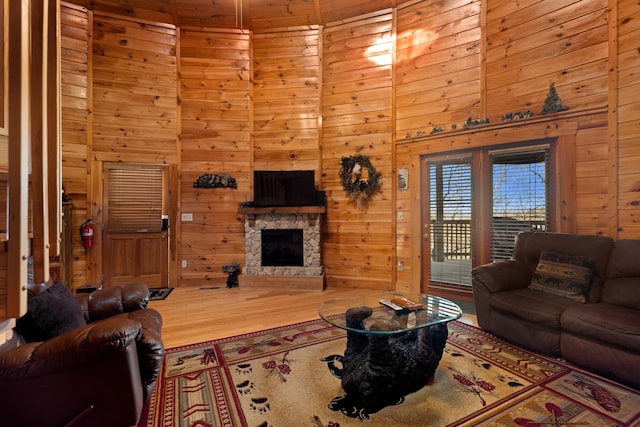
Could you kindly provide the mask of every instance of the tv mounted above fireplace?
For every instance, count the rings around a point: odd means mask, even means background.
[[[254,194],[253,207],[278,207],[301,206],[315,206],[319,204],[318,199],[317,192],[315,188],[315,178],[313,170],[293,170],[289,171],[277,170],[256,170],[254,173]]]

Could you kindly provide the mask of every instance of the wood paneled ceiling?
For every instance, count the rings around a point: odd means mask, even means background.
[[[412,0],[62,0],[96,11],[148,21],[167,23],[182,27],[200,27],[234,29],[249,29],[259,33],[274,29],[327,24],[394,7]]]

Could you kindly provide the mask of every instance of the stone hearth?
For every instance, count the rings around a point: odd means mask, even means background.
[[[240,286],[250,288],[277,288],[319,290],[324,290],[324,275],[321,257],[321,237],[320,220],[321,214],[325,212],[326,207],[307,207],[275,208],[242,208],[238,211],[245,214],[245,265],[242,272],[238,277]],[[285,230],[287,229],[298,229],[303,231],[303,266],[262,266],[262,230]]]

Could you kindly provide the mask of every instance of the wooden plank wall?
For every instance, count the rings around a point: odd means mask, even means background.
[[[397,230],[397,262],[403,266],[397,274],[396,289],[408,291],[420,291],[420,261],[416,256],[420,251],[421,237],[424,232],[421,223],[419,164],[415,159],[416,154],[434,151],[430,144],[415,142],[410,145],[400,146],[428,134],[436,127],[449,130],[454,126],[458,126],[470,117],[479,118],[483,113],[479,99],[481,91],[481,63],[480,2],[453,1],[441,2],[416,2],[398,10],[397,17],[396,69],[395,78],[396,109],[397,169],[409,169],[409,187],[407,191],[398,191],[396,204]]]
[[[620,0],[618,4],[616,25],[619,31],[618,38],[617,76],[618,88],[617,96],[618,116],[617,132],[619,144],[619,194],[617,207],[619,214],[620,237],[627,238],[640,238],[640,212],[638,211],[640,204],[640,81],[640,52],[638,40],[640,40],[640,9],[637,2],[630,0]]]
[[[486,99],[488,116],[497,122],[504,113],[529,107],[535,114],[539,113],[551,82],[555,84],[564,104],[574,110],[580,110],[607,105],[607,0],[578,1],[567,0],[558,2],[529,1],[518,4],[506,2],[490,2],[487,10],[486,25]]]
[[[607,0],[596,0],[585,2],[566,1],[558,3],[529,2],[518,7],[507,3],[491,3],[487,11],[486,57],[487,115],[496,123],[505,112],[530,110],[539,116],[550,84],[554,83],[564,105],[574,111],[606,107],[608,94]],[[566,230],[589,234],[609,234],[610,207],[606,200],[609,187],[606,136],[607,123],[602,116],[598,123],[580,122],[575,143],[575,182],[576,202],[574,218],[576,228]],[[566,164],[562,169],[573,170]]]
[[[566,214],[560,215],[561,231],[610,235],[610,221],[615,221],[615,208],[606,203],[608,194],[616,188],[608,181],[607,117],[605,111],[608,94],[608,51],[607,4],[605,0],[552,3],[533,0],[522,3],[490,1],[482,8],[481,3],[451,0],[440,4],[424,0],[398,9],[396,94],[397,116],[397,168],[410,168],[410,191],[398,193],[397,210],[403,212],[403,221],[398,221],[398,259],[411,269],[406,275],[399,273],[397,288],[419,290],[420,274],[419,267],[425,267],[422,275],[428,274],[428,265],[421,265],[421,237],[424,228],[420,217],[420,200],[427,195],[416,194],[415,189],[420,186],[420,155],[443,153],[471,148],[554,136],[559,138],[560,168],[562,188],[559,198]],[[540,113],[551,83],[555,85],[564,105],[572,111],[584,111],[567,123],[555,123],[549,129]],[[531,110],[541,126],[519,126],[523,123],[502,124],[502,117],[507,113],[523,112]],[[462,129],[467,118],[490,121],[491,125],[468,132]]]
[[[225,284],[221,266],[231,261],[244,262],[244,218],[236,212],[239,203],[252,199],[252,170],[257,169],[315,169],[317,186],[327,191],[328,210],[323,227],[323,260],[329,286],[349,286],[384,289],[419,290],[422,271],[421,249],[423,229],[421,223],[420,156],[548,137],[558,138],[561,182],[561,230],[640,239],[637,208],[640,188],[639,57],[637,43],[640,33],[637,5],[633,0],[543,1],[415,0],[400,7],[317,28],[297,28],[253,34],[242,30],[179,29],[126,17],[101,16],[87,21],[87,33],[95,32],[95,43],[75,21],[79,9],[64,8],[63,47],[70,57],[64,59],[63,120],[64,141],[63,184],[72,188],[71,197],[90,206],[97,201],[95,162],[140,160],[177,165],[179,212],[193,214],[193,222],[179,223],[177,255],[188,262],[177,285]],[[338,176],[342,156],[367,155],[382,177],[382,192],[361,211],[347,198]],[[228,173],[238,180],[238,189],[193,189],[192,184],[202,173]],[[542,116],[540,112],[552,82],[568,111]],[[82,263],[82,249],[74,248],[74,280],[83,280],[91,266]],[[532,110],[534,119],[502,123],[503,114]],[[409,170],[409,190],[397,191],[397,170]],[[461,129],[466,119],[489,119],[490,124],[469,130]],[[88,43],[89,67],[85,72],[82,65],[83,43]],[[83,113],[82,90],[86,90],[87,104]]]
[[[427,135],[436,127],[448,130],[454,125],[460,125],[469,117],[478,118],[483,116],[482,106],[479,100],[481,89],[481,45],[480,22],[480,1],[422,1],[399,9],[397,21],[396,72],[396,138],[400,142],[406,139]]]
[[[254,137],[253,170],[316,170],[316,182],[321,185],[321,156],[319,136],[320,98],[320,50],[321,42],[318,28],[254,34],[253,39],[253,133]]]
[[[92,219],[99,231],[103,223],[102,171],[104,162],[120,162],[176,165],[178,157],[177,142],[178,110],[177,106],[176,29],[171,25],[136,21],[101,15],[94,15],[92,63],[92,104],[90,155],[91,159],[89,197]],[[87,264],[89,282],[101,282],[102,270],[101,234],[99,232],[92,249],[88,251]]]
[[[172,26],[128,21],[107,16],[95,16],[93,40],[93,128],[91,154],[95,161],[130,161],[172,164],[177,162],[176,142],[177,122],[176,30]]]
[[[239,204],[252,198],[249,188],[251,171],[251,73],[250,38],[248,32],[187,30],[181,30],[180,41],[181,156],[180,173],[180,187],[181,193],[180,212],[193,214],[193,222],[182,222],[179,240],[180,259],[187,261],[187,267],[181,269],[180,285],[201,285],[213,282],[223,284],[227,274],[222,272],[222,266],[233,261],[244,264],[244,218],[236,214]],[[239,188],[193,188],[193,182],[204,173],[214,174],[227,173],[236,179]]]
[[[364,19],[325,28],[323,50],[323,93],[322,98],[323,126],[322,151],[324,187],[328,194],[327,222],[323,234],[323,262],[329,283],[333,286],[352,286],[385,290],[394,288],[394,264],[393,193],[392,90],[392,33],[393,23],[391,10]],[[342,156],[367,155],[376,171],[382,173],[382,193],[377,195],[360,211],[343,190],[339,175]]]
[[[80,226],[90,215],[87,208],[88,177],[90,153],[89,140],[90,91],[89,78],[90,74],[89,55],[91,49],[90,32],[93,16],[87,9],[63,3],[61,7],[61,64],[62,148],[63,185],[66,195],[72,203],[72,240],[73,276],[69,283],[88,283],[86,251],[81,244],[79,230]]]

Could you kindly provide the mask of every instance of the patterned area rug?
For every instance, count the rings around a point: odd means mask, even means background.
[[[404,401],[360,419],[329,409],[330,400],[343,394],[340,379],[333,375],[346,346],[345,332],[319,320],[167,350],[162,374],[138,424],[145,427],[165,426],[329,427],[426,426],[621,426],[640,425],[640,393],[631,389],[593,375],[560,361],[528,352],[508,344],[477,328],[458,322],[449,322],[449,336],[445,352],[435,375],[424,388],[405,397]]]

